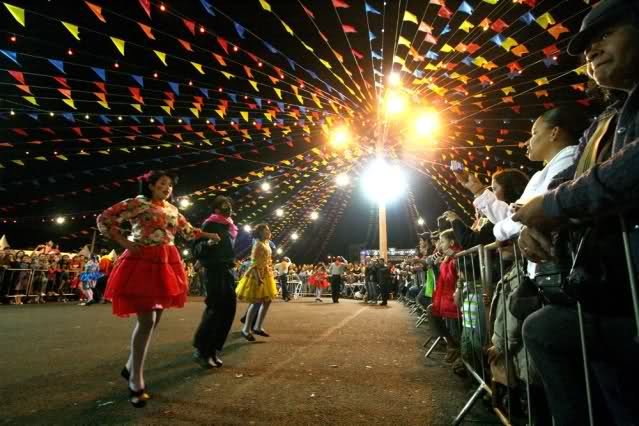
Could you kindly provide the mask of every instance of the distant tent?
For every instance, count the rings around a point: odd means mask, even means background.
[[[2,250],[6,248],[9,248],[10,246],[7,240],[6,235],[3,235],[1,239],[0,240],[0,250]]]
[[[117,259],[117,254],[115,250],[112,250],[108,255],[108,256],[114,263]]]

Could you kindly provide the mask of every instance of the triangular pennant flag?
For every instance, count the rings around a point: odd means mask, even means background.
[[[199,118],[199,110],[196,108],[190,108],[190,110],[193,114],[195,117]]]
[[[125,41],[121,39],[114,37],[110,37],[110,38],[116,47],[120,54],[124,56],[125,55],[124,51],[125,47]]]
[[[11,71],[8,71],[10,75],[23,85],[27,84],[26,83],[23,73],[18,71],[14,71],[10,70]]]
[[[175,94],[179,96],[179,83],[173,82],[168,82],[169,85],[172,90]]]
[[[150,0],[139,0],[139,2],[141,6],[144,10],[148,17],[151,18],[151,9]]]
[[[64,62],[60,60],[58,60],[48,59],[49,62],[57,68],[57,69],[66,74],[64,70]]]
[[[416,24],[418,24],[418,21],[417,16],[407,11],[405,11],[403,19],[403,21],[412,22]]]
[[[169,115],[171,115],[171,108],[168,106],[161,106],[162,109]]]
[[[268,3],[264,0],[259,0],[260,3],[263,9],[270,12],[272,11],[270,4]]]
[[[131,76],[143,89],[144,85],[144,81],[142,76],[136,75],[131,75]]]
[[[155,50],[153,50],[154,52],[161,61],[165,66],[168,66],[166,62],[166,54],[162,52]]]
[[[138,24],[144,32],[149,39],[154,40],[156,39],[153,33],[152,34],[152,29],[151,27],[146,25],[139,22],[138,23]]]
[[[77,109],[74,104],[74,100],[72,99],[66,98],[68,99],[62,99],[64,103],[71,107],[71,108],[76,109]]]
[[[7,3],[3,3],[8,10],[12,15],[18,23],[20,23],[24,28],[25,26],[25,13],[24,9],[16,6],[11,5]]]
[[[200,1],[202,5],[209,14],[213,16],[216,16],[216,14],[214,13],[212,5],[207,1],[205,0],[200,0]]]
[[[5,50],[0,49],[0,53],[1,53],[11,60],[15,63],[19,65],[20,65],[18,61],[17,60],[17,56],[16,52]]]
[[[85,1],[85,4],[91,9],[98,19],[104,23],[106,23],[107,22],[105,18],[103,17],[102,12],[102,8],[99,6],[94,4],[87,1]]]
[[[77,25],[75,25],[62,21],[61,22],[68,31],[73,35],[75,39],[80,40],[79,33],[79,29]]]
[[[36,106],[39,106],[35,98],[36,97],[30,96],[23,96],[23,99],[27,100],[27,101]]]
[[[190,63],[196,68],[196,70],[201,74],[205,74],[204,70],[203,69],[201,64],[193,62]]]
[[[106,74],[104,69],[100,68],[92,67],[92,70],[104,81],[106,81]]]
[[[258,93],[259,91],[257,82],[253,81],[254,80],[249,80],[249,82]]]
[[[142,108],[140,104],[131,104],[131,106],[140,112],[142,112]]]

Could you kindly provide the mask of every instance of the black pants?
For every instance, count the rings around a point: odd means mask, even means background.
[[[203,357],[213,356],[215,350],[222,350],[232,324],[236,310],[235,280],[230,268],[221,265],[217,266],[204,268],[200,273],[200,278],[204,283],[207,289],[206,306],[202,319],[194,338],[194,346]]]
[[[97,279],[94,289],[94,301],[99,302],[103,300],[104,292],[105,292],[108,279],[108,276],[105,275]]]
[[[382,303],[387,303],[388,298],[390,291],[390,282],[383,280],[381,280],[379,286],[381,295]]]
[[[285,300],[291,298],[289,297],[288,284],[288,276],[286,275],[280,275],[278,278],[282,291],[282,298]]]
[[[340,275],[331,275],[330,278],[332,298],[333,302],[335,303],[339,301],[342,283],[342,276]]]
[[[573,308],[553,305],[549,305],[531,314],[523,324],[523,338],[530,355],[541,375],[552,414],[558,426],[588,424],[585,385],[577,311]],[[639,375],[639,344],[634,341],[636,331],[631,318],[618,318],[598,316],[584,313],[584,331],[588,355],[596,424],[635,425],[639,423],[639,393],[637,389],[636,380]]]

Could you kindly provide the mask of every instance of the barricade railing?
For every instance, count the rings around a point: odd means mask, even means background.
[[[31,269],[13,268],[4,269],[5,271],[2,282],[2,287],[3,297],[16,299],[26,297],[32,278],[33,272]],[[24,291],[25,293],[18,294],[17,291]]]
[[[9,268],[1,270],[4,272],[0,275],[0,297],[11,299],[32,299],[39,300],[43,295],[48,296],[48,270],[38,270],[19,268]],[[71,271],[63,271],[66,276],[62,275],[54,281],[51,291],[58,297],[65,301],[67,297],[76,296],[71,287],[71,282],[81,272],[73,270]]]

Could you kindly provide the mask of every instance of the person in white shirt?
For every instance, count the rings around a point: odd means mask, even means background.
[[[274,265],[274,269],[277,274],[277,278],[281,287],[282,291],[282,299],[286,302],[290,301],[290,297],[288,289],[288,274],[291,263],[290,259],[288,257],[284,257],[281,261]]]
[[[491,188],[480,181],[476,174],[464,172],[465,173],[456,173],[456,177],[463,187],[472,192],[475,198],[473,204],[477,212],[494,224],[509,216],[509,205],[497,198]]]
[[[538,118],[533,125],[531,138],[527,141],[527,156],[532,161],[542,161],[546,163],[543,169],[534,174],[517,203],[522,205],[532,198],[547,192],[551,181],[561,172],[573,165],[577,155],[579,132],[588,121],[581,109],[568,106],[562,106],[548,111]],[[504,219],[496,223],[493,232],[498,241],[508,240],[518,235],[522,228],[521,223],[511,220],[514,213],[512,208],[510,214]],[[528,267],[528,275],[534,279],[536,264],[529,262]]]

